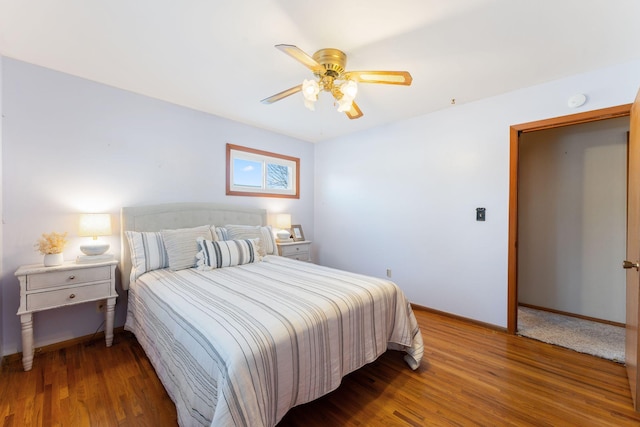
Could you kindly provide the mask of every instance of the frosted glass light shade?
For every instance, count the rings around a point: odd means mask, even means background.
[[[340,86],[340,89],[344,96],[348,97],[351,100],[353,100],[357,94],[358,89],[356,81],[352,80],[349,80],[345,82]]]
[[[319,84],[314,80],[307,80],[305,79],[302,84],[302,92],[304,99],[304,103],[305,107],[312,111],[315,111],[314,105],[318,98],[318,94],[320,90]]]
[[[304,98],[310,101],[314,102],[317,100],[320,89],[318,82],[314,80],[309,80],[305,79],[302,84],[302,91]]]
[[[111,235],[112,231],[111,226],[111,218],[109,214],[82,214],[80,217],[79,232],[79,236],[88,237],[92,237],[91,242],[81,245],[80,250],[85,254],[91,256],[100,255],[105,253],[109,249],[110,245],[106,242],[98,240],[98,236],[102,236]]]

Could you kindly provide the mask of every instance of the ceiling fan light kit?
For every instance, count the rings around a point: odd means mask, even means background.
[[[302,84],[302,92],[304,99],[304,104],[309,110],[314,111],[315,109],[315,101],[317,101],[320,88],[319,84],[314,80],[309,80],[305,79]]]
[[[280,44],[275,47],[294,58],[312,71],[317,79],[313,80],[304,79],[303,83],[262,100],[261,103],[270,104],[280,100],[298,92],[302,92],[305,107],[313,111],[320,92],[325,91],[332,94],[338,111],[346,113],[348,119],[357,119],[363,115],[354,100],[358,92],[358,83],[390,84],[410,86],[412,78],[409,72],[405,71],[345,71],[347,55],[338,49],[328,48],[319,50],[310,56],[300,49],[293,45]]]

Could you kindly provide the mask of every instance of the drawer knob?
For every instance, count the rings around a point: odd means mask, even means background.
[[[69,275],[69,280],[74,280],[75,279],[75,275],[71,275],[70,277]]]
[[[76,298],[75,297],[75,294],[71,293],[73,294],[70,294],[69,298],[72,299]]]
[[[299,251],[301,249],[297,247],[296,246],[296,251]]]

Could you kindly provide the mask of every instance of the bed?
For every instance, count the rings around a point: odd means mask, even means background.
[[[125,329],[133,332],[150,360],[177,409],[180,426],[275,426],[290,408],[311,401],[336,389],[345,375],[373,361],[388,349],[405,351],[404,359],[412,370],[418,367],[423,354],[422,337],[410,305],[401,290],[391,281],[342,271],[278,256],[267,218],[265,210],[206,203],[181,203],[121,208],[122,243],[121,252],[122,285],[129,293]]]

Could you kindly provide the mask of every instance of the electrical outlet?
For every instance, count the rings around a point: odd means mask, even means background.
[[[392,276],[392,271],[389,267],[386,271],[386,274],[388,278],[391,278]]]
[[[96,312],[100,313],[104,313],[106,308],[106,302],[104,301],[97,301],[96,304]]]

